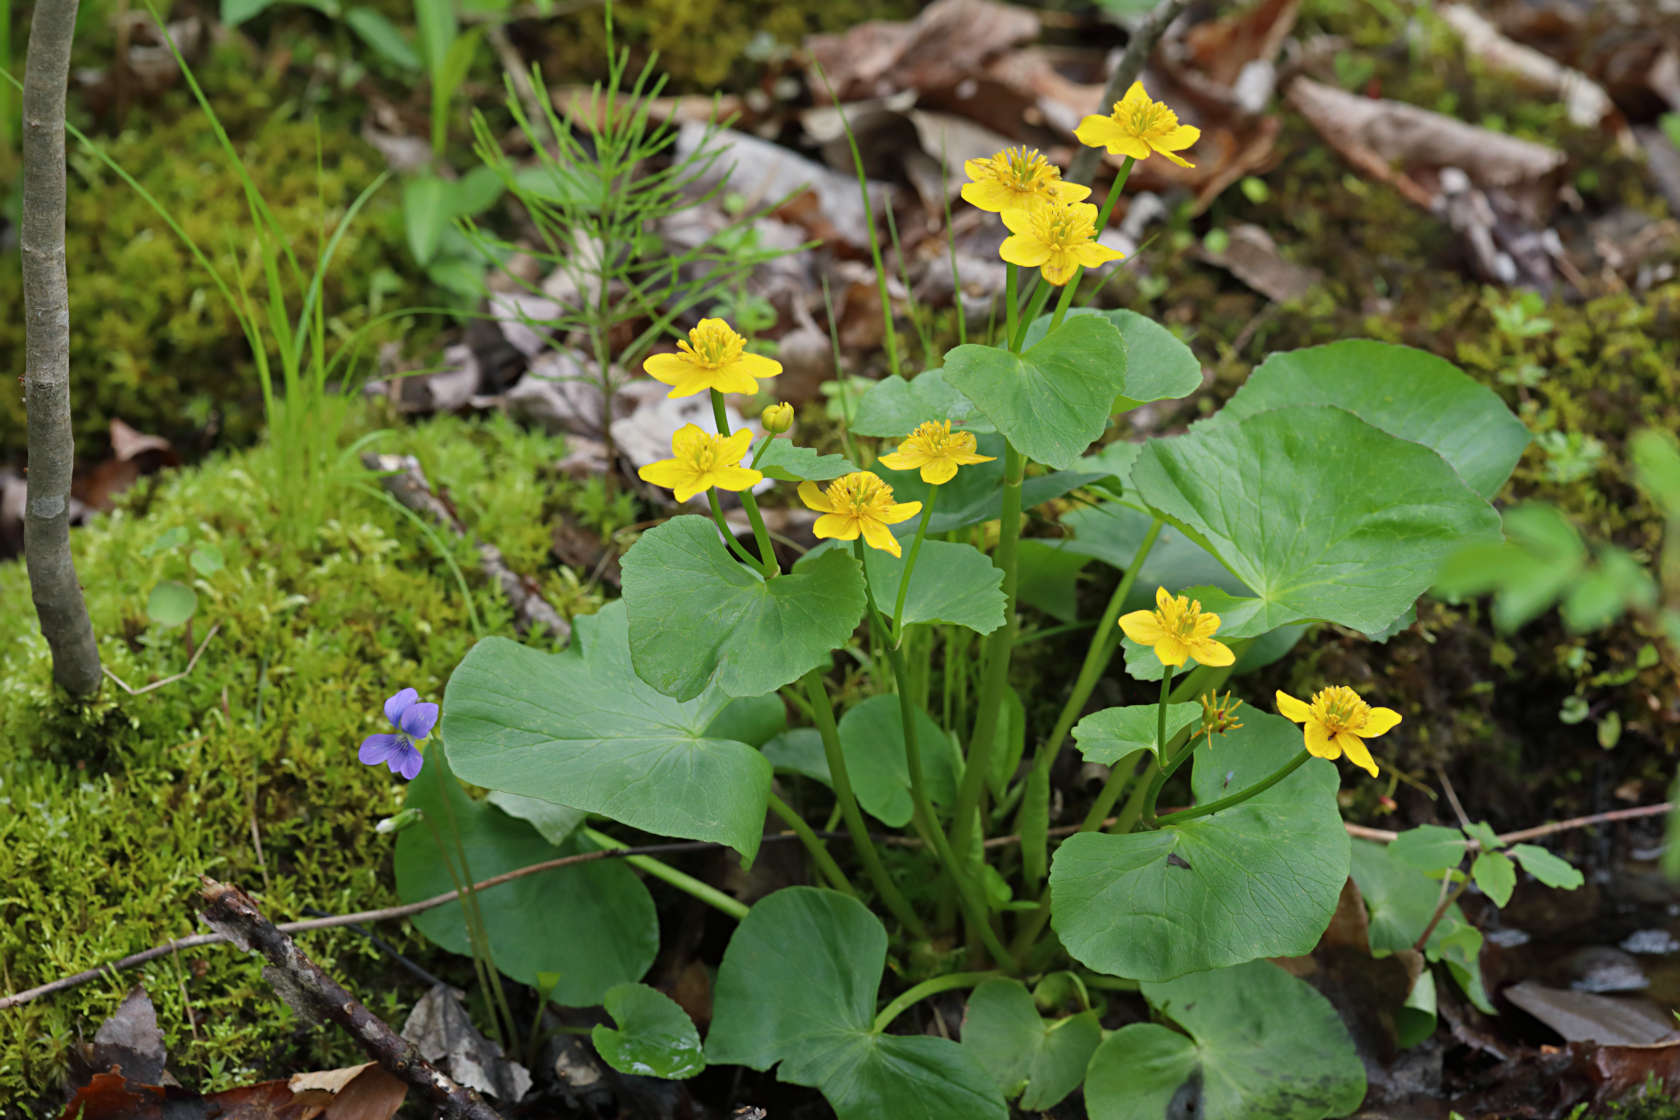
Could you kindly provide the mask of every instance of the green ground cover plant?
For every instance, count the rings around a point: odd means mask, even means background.
[[[7,990],[119,957],[194,931],[189,903],[202,872],[262,885],[273,914],[304,918],[307,908],[353,909],[392,898],[370,830],[397,802],[354,761],[354,744],[369,727],[368,713],[342,697],[373,694],[389,676],[435,690],[472,642],[474,629],[451,568],[408,521],[375,496],[354,491],[300,547],[276,548],[275,514],[264,479],[279,451],[268,446],[214,460],[132,493],[125,506],[76,536],[77,559],[106,666],[134,687],[181,672],[212,624],[218,628],[191,675],[138,697],[109,685],[94,704],[74,713],[51,701],[47,652],[26,612],[6,612],[0,635],[0,871],[9,886],[0,902],[0,953]],[[255,961],[236,953],[160,960],[137,972],[7,1011],[0,1019],[0,1098],[21,1106],[56,1083],[79,1022],[100,1020],[134,981],[146,983],[168,1028],[173,1059],[217,1087],[248,1081],[252,1066],[353,1061],[355,1050],[340,1038],[306,1029],[266,993]],[[390,439],[383,449],[417,455],[435,481],[450,488],[475,535],[498,545],[516,569],[537,574],[545,569],[544,474],[559,448],[498,418],[482,425],[441,417]],[[147,617],[147,598],[158,579],[182,576],[169,551],[148,551],[160,538],[181,531],[218,549],[226,561],[218,572],[189,578],[200,603],[190,627],[164,627]],[[375,1010],[398,1016],[397,995],[376,996],[389,963],[361,938],[345,932],[309,943],[324,965],[354,979]],[[473,580],[473,608],[489,633],[512,633],[508,607],[496,587]],[[22,565],[0,566],[0,593],[8,603],[28,601]],[[451,546],[454,563],[472,572],[476,554],[464,540]],[[413,940],[399,931],[382,931],[413,952]],[[549,585],[554,601],[565,602],[564,586]]]
[[[1375,956],[1418,948],[1429,963],[1395,1013],[1408,1043],[1434,1031],[1437,975],[1487,1012],[1478,931],[1455,904],[1471,884],[1503,906],[1521,873],[1566,890],[1581,876],[1543,848],[1504,844],[1486,823],[1409,832],[1385,849],[1347,838],[1338,760],[1390,769],[1382,736],[1419,715],[1372,686],[1324,673],[1312,647],[1333,627],[1355,642],[1385,640],[1411,623],[1444,560],[1511,561],[1492,502],[1530,446],[1528,429],[1497,397],[1444,359],[1391,343],[1349,340],[1271,354],[1190,431],[1141,443],[1104,442],[1131,409],[1194,394],[1202,365],[1175,334],[1144,314],[1077,307],[1078,279],[1117,256],[1094,242],[1127,177],[1098,206],[1034,152],[972,161],[965,198],[1003,223],[1010,289],[1000,338],[956,346],[862,389],[844,409],[843,454],[811,447],[784,404],[763,411],[762,434],[728,428],[726,396],[761,399],[781,367],[721,318],[706,318],[643,369],[677,396],[706,394],[716,431],[690,424],[642,479],[709,508],[626,532],[623,600],[603,607],[555,574],[545,589],[579,615],[574,642],[514,638],[506,605],[474,578],[471,546],[425,534],[350,470],[361,446],[414,452],[518,571],[547,566],[543,470],[558,449],[501,421],[386,433],[332,389],[321,273],[281,257],[271,212],[249,203],[260,242],[240,321],[262,367],[272,442],[141,495],[78,544],[108,667],[134,683],[169,676],[202,652],[202,670],[144,697],[111,693],[73,714],[48,697],[46,655],[22,623],[2,642],[0,797],[21,799],[0,881],[31,881],[0,907],[47,918],[55,937],[0,947],[32,979],[185,932],[184,902],[200,872],[261,883],[271,916],[371,905],[387,896],[365,830],[402,800],[391,875],[403,901],[457,889],[461,899],[413,922],[435,948],[475,958],[477,1010],[509,1046],[524,1044],[500,975],[565,1008],[605,1008],[589,1037],[615,1070],[680,1079],[733,1063],[820,1091],[841,1117],[978,1117],[1052,1108],[1079,1091],[1092,1118],[1157,1116],[1190,1096],[1209,1117],[1346,1115],[1365,1095],[1360,1058],[1328,1001],[1265,959],[1311,952],[1350,876],[1368,905]],[[144,973],[165,1015],[193,1026],[180,1060],[225,1083],[246,1074],[226,1061],[288,1032],[250,964],[229,954],[202,973],[171,960]],[[472,880],[653,835],[715,843],[751,865],[770,819],[804,845],[811,882],[747,902],[655,858],[564,867],[476,893]],[[701,1024],[649,983],[668,895],[684,894],[736,924],[717,972],[712,1020]],[[0,1083],[29,1084],[57,1061],[76,1013],[94,1019],[127,985],[117,980],[31,1013],[0,1046]],[[1080,136],[1128,159],[1185,160],[1197,136],[1137,86]],[[1052,767],[1074,753],[1109,777],[1073,834],[1052,829]],[[317,956],[391,1018],[400,1011],[370,952],[347,936]],[[1020,618],[1030,605],[1090,638],[1076,670],[1038,663]],[[968,993],[961,1042],[903,1030],[912,1007],[954,990]],[[770,537],[758,486],[818,513],[810,551]],[[1291,655],[1307,686],[1235,699],[1228,679]],[[174,910],[175,925],[77,932],[77,913]],[[47,869],[68,842],[125,865],[120,880]],[[1532,307],[1492,309],[1514,348],[1543,336]],[[286,500],[281,485],[304,447],[312,465],[307,504]],[[335,1041],[294,1032],[299,1060],[347,1057]],[[1023,519],[1035,510],[1060,516],[1061,538],[1023,539]],[[362,738],[361,758],[410,782],[383,792],[348,756]],[[1080,611],[1079,575],[1113,590],[1100,613]],[[724,523],[721,494],[744,505],[753,531],[741,540]],[[1119,678],[1126,703],[1085,712],[1103,680]],[[1121,992],[1151,1020],[1105,1028]],[[133,871],[143,898],[114,895]]]

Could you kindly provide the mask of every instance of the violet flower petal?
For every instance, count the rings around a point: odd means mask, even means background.
[[[388,765],[393,772],[399,774],[403,779],[411,781],[420,773],[424,760],[422,753],[409,743],[405,742],[402,749],[390,759]]]
[[[384,713],[393,727],[401,727],[400,719],[405,711],[418,700],[418,691],[411,687],[401,690],[386,700],[383,707]]]
[[[400,729],[414,740],[425,739],[431,732],[439,719],[439,704],[426,702],[410,704],[402,713],[400,720]]]
[[[360,746],[358,756],[361,763],[368,765],[376,765],[385,762],[399,750],[404,741],[402,735],[389,733],[379,733],[367,737]]]

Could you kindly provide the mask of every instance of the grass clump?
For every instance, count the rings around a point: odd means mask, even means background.
[[[91,462],[106,457],[108,424],[115,417],[186,449],[200,447],[214,434],[218,447],[254,441],[263,420],[258,385],[246,340],[231,309],[185,247],[146,202],[75,140],[70,141],[66,247],[72,295],[70,379],[78,457]],[[290,99],[257,69],[251,47],[232,39],[204,61],[202,79],[215,93],[216,108],[306,272],[314,267],[319,248],[356,197],[384,168],[381,156],[353,134],[350,122],[321,117],[306,100]],[[94,121],[77,120],[120,166],[151,192],[225,274],[241,273],[252,292],[265,291],[242,185],[198,107],[179,88],[129,118],[116,135],[101,136]],[[417,283],[400,279],[406,261],[395,190],[387,188],[350,226],[326,279],[324,298],[333,334],[343,339],[380,312],[421,302]],[[21,385],[9,377],[0,383],[0,460],[22,458],[25,430]],[[23,369],[24,323],[21,315],[0,319],[0,366]],[[21,307],[21,277],[15,267],[0,269],[0,304]],[[399,330],[394,324],[377,327],[365,341],[370,347]]]
[[[180,671],[190,656],[185,629],[161,631],[147,623],[146,596],[160,578],[196,582],[200,609],[189,625],[194,642],[221,625],[191,676],[138,697],[110,685],[87,708],[69,709],[51,692],[49,658],[28,610],[8,612],[0,624],[0,883],[0,989],[17,991],[199,930],[192,905],[201,872],[243,885],[276,921],[392,903],[386,843],[370,830],[401,801],[397,782],[356,762],[356,745],[383,724],[378,705],[403,685],[435,699],[476,636],[454,574],[432,545],[377,493],[349,487],[301,550],[276,550],[269,448],[261,446],[176,474],[74,537],[76,559],[106,666],[135,687]],[[216,945],[38,1000],[0,1017],[0,1116],[44,1115],[52,1109],[70,1040],[91,1033],[134,983],[144,983],[157,1007],[174,1071],[200,1090],[359,1060],[348,1039],[297,1021],[269,990],[256,959]],[[560,449],[554,440],[522,432],[503,418],[482,425],[446,418],[383,439],[381,449],[417,454],[481,538],[500,545],[513,567],[545,580],[552,592],[576,586],[547,571],[543,473]],[[420,993],[356,933],[336,929],[302,936],[303,947],[378,1013],[397,1019]],[[497,589],[478,574],[471,543],[450,539],[447,548],[465,576],[485,632],[511,634],[509,610]],[[185,561],[190,544],[149,554],[146,549],[173,528],[221,549],[227,565],[209,578],[195,577]],[[27,603],[27,575],[15,562],[0,568],[0,597]],[[438,956],[395,923],[379,933],[422,959]],[[591,608],[574,589],[563,606]]]

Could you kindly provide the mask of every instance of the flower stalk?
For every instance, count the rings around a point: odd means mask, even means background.
[[[861,815],[840,743],[832,706],[819,669],[812,669],[802,678],[823,747],[840,813],[868,876],[888,909],[916,938],[926,938],[927,928],[887,872]]]

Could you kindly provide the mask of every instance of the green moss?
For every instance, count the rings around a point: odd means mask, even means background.
[[[0,989],[13,992],[197,931],[192,903],[201,873],[251,889],[274,920],[300,919],[308,906],[336,913],[392,903],[388,846],[370,827],[399,804],[397,783],[355,761],[356,744],[378,725],[381,699],[405,685],[439,698],[449,672],[475,640],[461,592],[449,567],[408,521],[375,495],[350,488],[302,550],[276,550],[271,495],[261,489],[273,452],[260,447],[175,475],[74,537],[77,563],[107,668],[135,687],[181,671],[212,623],[220,627],[187,678],[136,697],[110,685],[85,709],[68,708],[51,691],[48,659],[30,611],[6,612],[0,623],[0,901]],[[144,983],[156,1002],[175,1071],[202,1089],[359,1060],[338,1033],[298,1023],[272,994],[254,959],[216,945],[24,1005],[0,1016],[0,1098],[21,1111],[36,1094],[52,1095],[70,1039],[91,1033],[133,983]],[[384,440],[383,449],[418,454],[480,534],[500,545],[515,568],[539,576],[547,566],[539,479],[559,448],[500,419],[481,425],[442,419]],[[357,934],[344,930],[304,935],[304,947],[376,1010],[397,1018],[417,994]],[[148,629],[145,598],[159,578],[191,579],[185,545],[147,556],[147,547],[175,527],[220,546],[228,566],[197,585],[200,605],[189,632]],[[451,545],[488,632],[509,633],[509,612],[498,590],[477,574],[470,544]],[[26,575],[15,562],[0,567],[0,597],[26,604]],[[378,932],[447,971],[453,968],[395,923]]]
[[[88,462],[106,456],[108,424],[113,417],[192,449],[212,431],[218,439],[244,443],[254,438],[262,420],[259,383],[246,340],[224,298],[188,251],[144,200],[86,150],[70,144],[67,239],[71,303],[71,389],[79,454]],[[253,51],[236,38],[217,48],[203,64],[199,78],[306,274],[352,200],[384,169],[380,155],[353,135],[344,111],[325,117],[311,101],[287,99],[286,83],[260,71]],[[174,90],[129,117],[119,134],[100,138],[96,121],[81,118],[113,159],[155,196],[227,277],[239,271],[254,294],[267,298],[258,260],[252,253],[253,226],[237,174],[218,147],[209,123],[183,90]],[[341,336],[370,320],[382,300],[387,309],[420,302],[391,272],[407,262],[396,217],[397,193],[388,186],[348,229],[329,270],[323,299],[334,333]],[[21,458],[25,427],[20,383],[9,377],[0,382],[0,458]],[[23,370],[24,320],[18,315],[0,318],[0,366]],[[0,268],[0,305],[21,306],[21,282],[14,255],[12,267]],[[307,279],[294,283],[290,314],[295,317]]]
[[[638,62],[657,50],[659,70],[671,77],[670,92],[710,92],[719,88],[741,88],[767,60],[799,44],[811,33],[840,31],[870,19],[910,19],[919,5],[903,0],[642,0],[636,3],[614,3],[613,12],[616,42],[631,48]],[[599,8],[587,7],[569,21],[557,20],[542,63],[546,72],[590,80],[604,74],[605,36]]]

